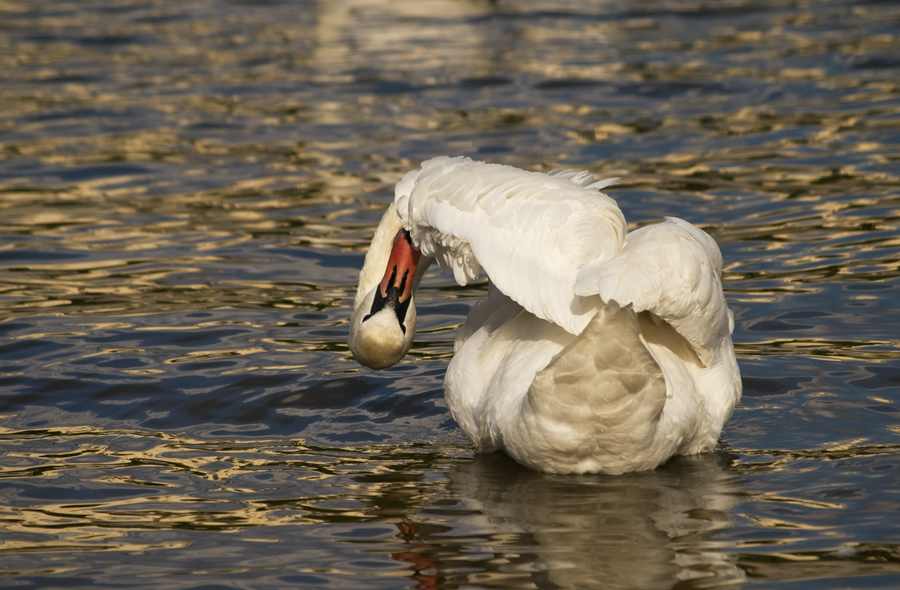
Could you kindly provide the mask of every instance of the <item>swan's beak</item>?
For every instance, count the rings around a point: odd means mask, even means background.
[[[386,307],[393,309],[401,329],[405,335],[406,331],[405,321],[406,314],[412,298],[414,280],[420,257],[420,252],[413,245],[408,230],[401,229],[395,237],[392,249],[384,275],[377,289],[371,309],[368,315],[364,317],[363,321],[376,314]]]
[[[353,356],[359,363],[374,369],[383,369],[398,363],[411,347],[416,325],[413,290],[417,282],[416,275],[420,260],[420,252],[413,246],[409,233],[402,229],[395,235],[382,279],[357,303],[352,317],[349,344]],[[382,262],[381,254],[377,263],[367,254],[367,262],[377,264],[376,269],[364,266],[363,275],[371,271],[371,277],[375,278]],[[383,252],[389,243],[388,234],[370,254]]]

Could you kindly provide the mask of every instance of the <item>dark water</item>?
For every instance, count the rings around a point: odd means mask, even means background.
[[[805,0],[604,2],[454,1],[24,0],[0,2],[0,586],[22,588],[498,588],[900,588],[900,8],[892,1]],[[745,393],[716,454],[675,460],[655,472],[621,476],[554,477],[528,472],[500,456],[477,456],[450,418],[440,390],[455,331],[486,284],[459,288],[436,270],[422,284],[419,343],[404,363],[381,373],[363,370],[351,360],[345,343],[356,278],[369,238],[402,173],[437,154],[462,155],[539,170],[565,166],[623,179],[612,192],[634,227],[674,214],[706,228],[721,244]]]

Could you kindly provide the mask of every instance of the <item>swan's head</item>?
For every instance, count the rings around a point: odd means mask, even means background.
[[[416,316],[414,301],[414,292],[426,264],[420,265],[420,253],[413,245],[409,232],[403,229],[393,204],[383,218],[377,230],[364,263],[351,321],[349,345],[355,361],[374,369],[386,368],[398,362],[410,350],[415,332]]]

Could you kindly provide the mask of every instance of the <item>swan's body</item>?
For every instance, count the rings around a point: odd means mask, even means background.
[[[436,158],[407,174],[396,186],[395,198],[378,227],[362,270],[351,325],[350,346],[356,360],[375,369],[392,365],[408,352],[415,329],[414,291],[426,267],[435,259],[463,285],[475,279],[483,267],[490,280],[489,297],[473,308],[458,335],[445,382],[446,399],[456,421],[481,451],[504,450],[523,465],[542,471],[565,473],[619,473],[655,468],[673,455],[711,451],[742,392],[731,336],[733,321],[721,288],[721,253],[708,234],[676,218],[626,234],[625,221],[616,203],[598,190],[615,181],[593,182],[591,175],[569,171],[541,174],[459,158]]]

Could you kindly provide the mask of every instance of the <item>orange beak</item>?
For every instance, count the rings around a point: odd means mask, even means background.
[[[405,230],[400,230],[395,238],[384,276],[379,287],[382,297],[387,298],[389,289],[394,286],[399,290],[397,303],[402,303],[409,299],[412,294],[413,281],[421,254],[412,244],[409,232]]]

